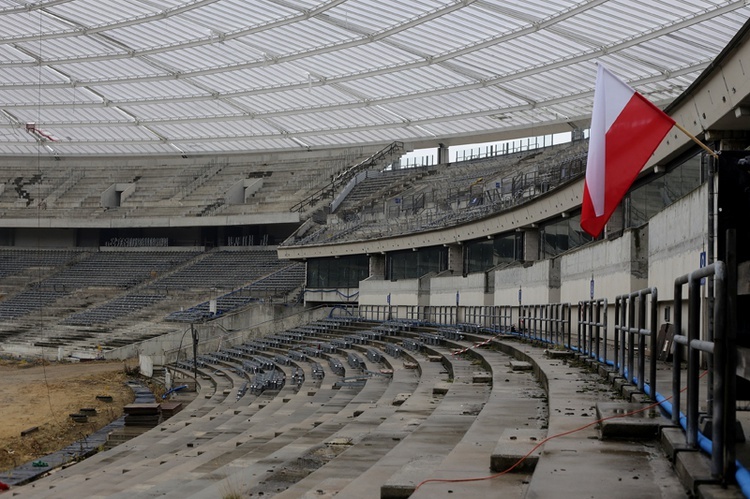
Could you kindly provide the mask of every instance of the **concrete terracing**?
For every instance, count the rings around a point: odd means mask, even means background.
[[[200,393],[186,408],[161,425],[112,449],[28,485],[13,488],[17,497],[260,497],[422,497],[624,497],[675,498],[710,490],[686,471],[678,473],[656,437],[670,422],[653,412],[649,429],[628,434],[611,425],[603,438],[597,418],[645,406],[625,400],[609,381],[576,356],[551,357],[545,348],[510,336],[496,336],[484,348],[471,348],[459,355],[452,353],[489,338],[485,335],[465,334],[460,342],[443,339],[389,356],[389,344],[408,345],[422,333],[436,330],[412,325],[383,329],[370,339],[327,354],[320,350],[310,360],[324,367],[326,378],[317,381],[307,360],[279,367],[288,379],[284,388],[237,397],[238,389],[253,376],[240,372],[241,359],[210,357],[200,369]],[[364,331],[377,331],[378,323],[327,320],[317,323],[315,328],[296,328],[293,343],[266,349],[267,357],[344,337],[355,339]],[[331,373],[326,359],[332,355],[347,366],[345,378]],[[357,369],[347,364],[347,354],[357,351],[365,363]],[[291,375],[299,366],[306,376],[301,385],[291,383]],[[737,490],[729,488],[724,497],[737,497]],[[378,363],[371,360],[378,352],[382,358]],[[693,452],[693,460],[706,459]]]

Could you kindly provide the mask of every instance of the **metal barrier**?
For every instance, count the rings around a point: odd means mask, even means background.
[[[417,321],[421,322],[423,321],[427,321],[427,316],[426,309],[429,307],[419,306],[407,306],[405,316],[407,320],[413,321]]]
[[[398,307],[389,305],[360,305],[358,309],[360,317],[366,320],[383,321],[393,320],[398,318]]]
[[[428,321],[437,324],[457,324],[458,320],[458,306],[432,306],[428,308]]]
[[[700,356],[702,352],[713,356],[713,401],[710,413],[712,449],[711,470],[712,474],[725,480],[731,479],[735,465],[735,449],[736,395],[733,390],[737,358],[732,355],[734,332],[727,331],[726,320],[733,312],[727,313],[727,295],[733,292],[726,285],[727,276],[724,262],[718,261],[707,266],[677,278],[674,285],[674,298],[675,324],[672,389],[673,397],[673,422],[680,423],[680,392],[681,388],[680,369],[683,358],[683,346],[687,348],[687,366],[686,443],[691,447],[698,449]],[[714,302],[713,306],[714,336],[705,340],[700,338],[701,316],[701,279],[713,277]],[[683,287],[686,283],[688,287],[687,335],[682,334]]]
[[[518,329],[521,335],[529,339],[542,341],[556,345],[565,346],[570,343],[571,337],[570,323],[571,319],[571,308],[569,303],[554,303],[556,304],[533,305],[519,305],[518,310]]]
[[[511,330],[513,306],[407,306],[405,312],[405,317],[409,320],[446,325],[455,325],[463,323],[469,323],[474,324],[481,328],[487,328]]]
[[[458,312],[459,322],[475,324],[481,327],[505,330],[510,330],[512,322],[512,306],[461,306]]]
[[[589,357],[606,363],[606,348],[607,342],[608,320],[607,311],[608,303],[606,299],[593,299],[586,301],[580,301],[578,305],[577,346],[579,352]]]
[[[656,401],[657,341],[656,337],[658,328],[657,315],[658,294],[656,288],[647,288],[628,294],[617,296],[615,300],[615,320],[614,363],[620,375],[632,384],[636,385],[639,391],[645,392],[646,374],[646,337],[649,338],[648,354],[649,358],[648,382],[650,387],[650,397],[652,401]],[[605,339],[604,362],[606,362],[606,332]],[[648,315],[650,327],[646,327],[646,319]],[[637,353],[638,359],[637,367],[634,361]]]
[[[406,308],[406,319],[411,320],[436,324],[443,324],[450,325],[457,324],[458,311],[456,306],[410,306]]]

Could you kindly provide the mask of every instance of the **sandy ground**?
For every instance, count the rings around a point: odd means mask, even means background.
[[[133,377],[126,374],[124,362],[96,362],[36,365],[26,363],[0,361],[0,464],[0,469],[5,470],[40,457],[63,447],[104,426],[122,414],[122,408],[133,400],[133,393],[125,384],[126,380]],[[85,423],[74,423],[69,415],[78,412],[83,408],[96,408],[97,414]],[[96,399],[97,395],[111,395],[114,401],[108,403]],[[22,437],[20,432],[37,426],[38,430]]]

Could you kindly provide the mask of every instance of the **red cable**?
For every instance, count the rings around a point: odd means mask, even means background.
[[[427,479],[422,481],[414,488],[414,493],[423,485],[430,482],[445,483],[456,483],[480,481],[496,478],[508,473],[517,467],[540,447],[547,442],[553,439],[571,434],[585,429],[608,420],[625,417],[637,414],[653,408],[673,398],[673,394],[661,401],[628,413],[614,415],[594,421],[578,428],[547,437],[534,446],[529,452],[508,468],[498,473],[489,476],[458,479]],[[699,379],[706,375],[709,371],[705,371],[700,375]],[[687,389],[687,386],[680,390],[680,394]],[[675,410],[680,410],[676,407]]]

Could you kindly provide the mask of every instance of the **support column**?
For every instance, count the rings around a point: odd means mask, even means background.
[[[437,151],[437,160],[438,164],[447,164],[450,162],[449,157],[449,151],[448,147],[441,143],[439,143]]]
[[[369,277],[377,279],[386,279],[385,272],[385,254],[369,254]]]
[[[465,275],[463,252],[463,245],[458,243],[448,244],[448,269],[455,275]]]
[[[524,261],[534,261],[539,260],[540,244],[540,233],[538,228],[534,227],[523,228],[523,235]]]

